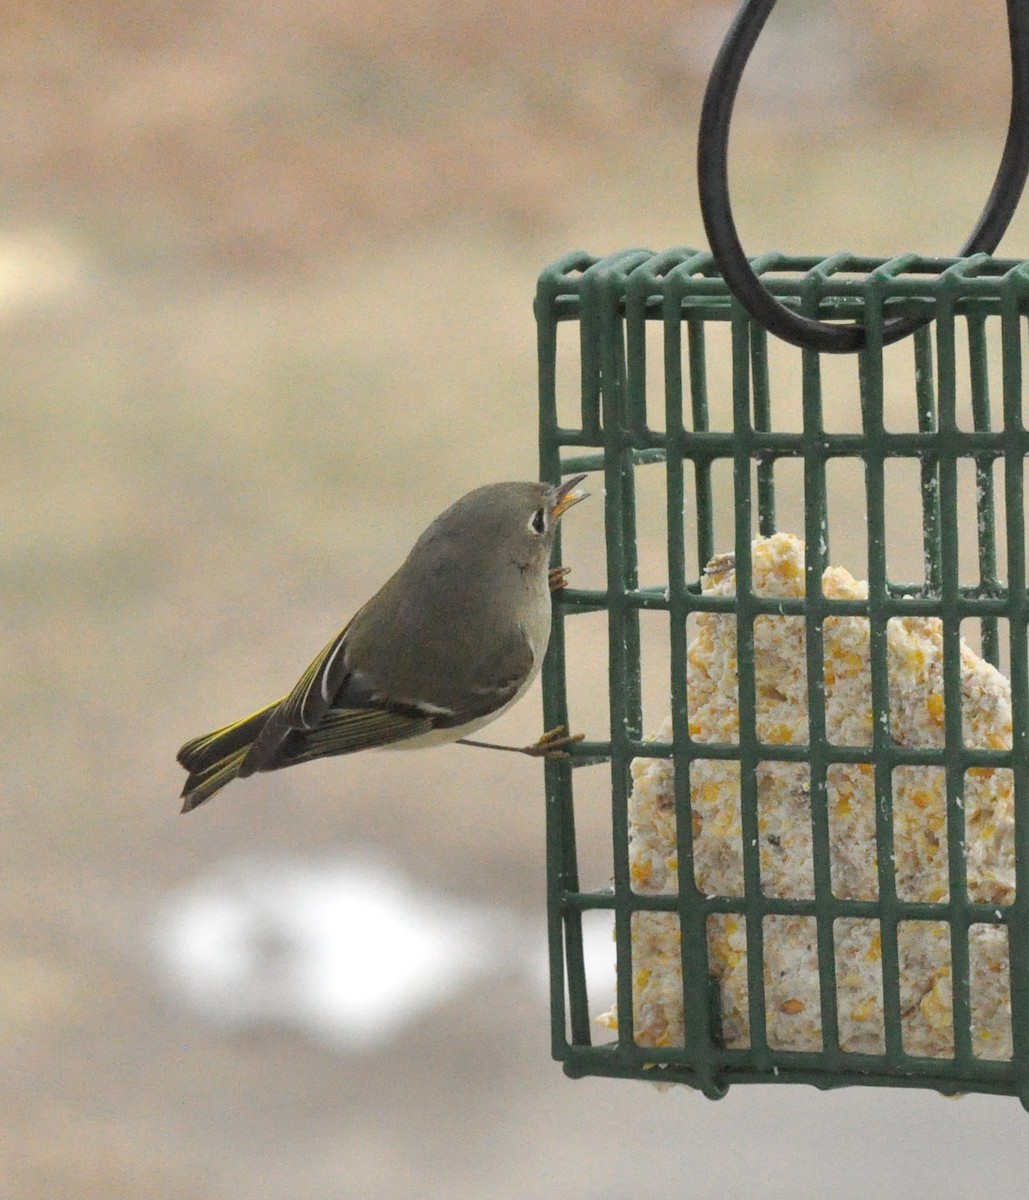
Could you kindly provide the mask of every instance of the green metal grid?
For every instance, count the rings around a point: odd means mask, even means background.
[[[978,257],[955,259],[763,256],[752,264],[774,295],[811,317],[861,319],[869,333],[859,364],[861,414],[853,432],[826,431],[819,355],[802,350],[800,433],[775,428],[770,400],[767,336],[730,296],[709,254],[682,248],[661,254],[632,249],[600,259],[578,251],[544,270],[537,291],[541,474],[546,480],[584,471],[603,476],[592,503],[603,502],[607,558],[606,590],[566,589],[557,605],[544,679],[545,726],[577,723],[567,708],[565,622],[582,613],[607,610],[610,697],[609,737],[578,744],[571,761],[546,767],[548,878],[553,1053],[570,1076],[599,1075],[682,1082],[716,1099],[734,1082],[805,1082],[824,1088],[861,1084],[1017,1095],[1029,1109],[1029,671],[1023,479],[1029,440],[1022,414],[1022,359],[1029,305],[1029,264]],[[892,865],[891,772],[906,763],[933,764],[946,770],[949,899],[936,904],[899,900]],[[816,919],[823,1050],[783,1051],[769,1047],[765,1019],[762,940],[763,917],[794,913]],[[756,764],[771,760],[809,763],[814,863],[814,899],[776,899],[760,892]],[[945,741],[943,748],[904,748],[890,740],[886,642],[888,618],[911,614],[943,618]],[[903,1052],[897,923],[920,918],[949,923],[955,1045],[949,1058],[921,1058]],[[810,745],[762,745],[755,734],[754,618],[768,611],[805,616]],[[740,761],[744,896],[704,896],[693,880],[689,764],[702,757]],[[1016,799],[1014,903],[1002,908],[969,900],[964,854],[963,773],[975,766],[1011,768]],[[674,911],[681,921],[685,1046],[637,1046],[632,1028],[631,918],[641,910]],[[686,683],[687,617],[704,610],[737,614],[739,743],[693,742],[688,733]],[[878,900],[843,900],[832,895],[826,794],[827,769],[836,762],[871,762],[875,780]],[[678,840],[678,895],[634,893],[629,879],[629,764],[635,756],[673,759]],[[837,1025],[833,921],[843,916],[875,919],[881,930],[885,1053],[855,1054],[840,1049]],[[869,618],[874,736],[872,749],[827,743],[822,668],[822,621],[841,613]],[[959,646],[961,621],[980,619],[984,658],[999,663],[998,623],[1009,625],[1013,750],[968,749],[962,744]],[[776,530],[774,464],[785,457],[802,461],[807,577],[804,599],[763,599],[751,591],[751,537]],[[862,463],[867,517],[868,601],[830,600],[820,586],[831,543],[826,465],[836,458]],[[1013,1055],[1009,1062],[976,1058],[971,1043],[968,929],[979,922],[1008,928]],[[719,997],[707,968],[706,918],[719,911],[746,917],[750,1049],[728,1049],[719,1043]],[[575,832],[574,767],[610,760],[613,887],[581,891]],[[886,463],[898,458],[919,462],[925,580],[911,585],[888,580],[886,556]],[[618,1041],[594,1046],[582,940],[582,916],[593,909],[611,912],[616,930]],[[639,616],[644,609],[669,612],[672,743],[643,741]],[[883,315],[929,306],[936,318],[911,339],[909,392],[917,428],[893,433],[884,422]],[[663,470],[667,479],[668,586],[639,587],[635,501],[637,472]],[[712,467],[722,459],[732,464],[737,595],[700,594],[705,562],[728,546],[715,544]],[[728,321],[732,345],[732,429],[709,426],[707,332]],[[961,584],[958,567],[958,463],[971,461],[976,479],[978,583]],[[578,322],[581,366],[576,423],[558,424],[558,329]],[[647,322],[659,322],[663,335],[664,429],[647,421]],[[971,429],[957,420],[958,336],[967,338]],[[989,378],[987,323],[1000,324],[1000,379]],[[1001,462],[1005,524],[999,533],[993,465]],[[999,385],[1003,423],[991,428],[990,385]],[[686,563],[686,521],[695,521],[696,562]],[[998,543],[1006,549],[1007,579],[998,578]],[[684,513],[687,472],[696,504]]]

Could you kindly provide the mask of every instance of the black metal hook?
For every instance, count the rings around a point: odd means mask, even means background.
[[[731,291],[755,318],[773,334],[794,345],[823,352],[844,353],[860,350],[865,344],[865,329],[857,324],[839,325],[805,317],[790,310],[770,294],[751,268],[737,234],[730,203],[728,177],[728,143],[733,106],[746,63],[777,0],[744,0],[720,49],[707,86],[701,114],[698,147],[698,176],[701,210],[711,250]],[[1002,158],[991,194],[973,231],[959,252],[960,257],[995,250],[1017,207],[1029,173],[1029,0],[1007,0],[1012,86],[1008,132]],[[893,342],[905,337],[933,318],[923,315],[893,318],[884,325],[884,342]]]

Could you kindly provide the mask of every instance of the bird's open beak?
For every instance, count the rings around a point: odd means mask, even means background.
[[[553,519],[558,519],[563,513],[576,504],[588,498],[588,493],[576,490],[576,485],[580,483],[586,478],[586,474],[580,474],[566,481],[555,489],[554,498],[554,506],[552,512]]]

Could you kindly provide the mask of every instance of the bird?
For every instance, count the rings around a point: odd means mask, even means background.
[[[455,742],[540,756],[562,753],[583,735],[568,737],[563,727],[548,732],[530,747],[515,747],[472,741],[466,736],[494,720],[521,698],[537,676],[548,646],[551,626],[551,590],[563,587],[567,568],[548,569],[560,517],[588,496],[577,488],[586,475],[577,475],[558,485],[535,482],[503,482],[482,486],[461,497],[437,517],[419,537],[401,566],[320,652],[288,695],[240,720],[184,743],[176,761],[189,772],[181,795],[184,814],[206,802],[231,781],[317,759],[379,747],[416,748]]]

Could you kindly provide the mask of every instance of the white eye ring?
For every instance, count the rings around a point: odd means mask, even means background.
[[[530,520],[529,525],[530,531],[537,535],[541,535],[545,533],[547,529],[546,513],[544,508],[540,507],[534,513]]]

